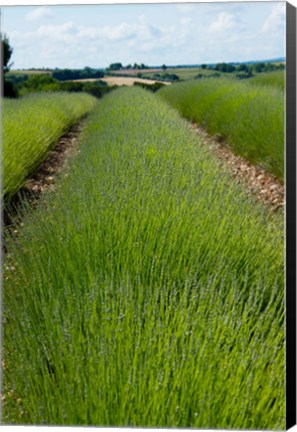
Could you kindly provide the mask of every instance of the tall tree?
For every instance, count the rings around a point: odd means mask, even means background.
[[[3,35],[2,39],[1,37],[1,47],[2,53],[1,51],[3,62],[3,70],[5,74],[10,68],[12,64],[9,64],[9,61],[13,52],[13,50],[9,43],[9,41],[6,35]]]
[[[3,91],[4,97],[16,98],[18,96],[18,92],[11,81],[7,80],[4,75],[7,71],[8,72],[12,64],[10,63],[9,63],[13,50],[9,43],[8,37],[4,34],[3,36],[1,33],[1,57],[3,72]]]

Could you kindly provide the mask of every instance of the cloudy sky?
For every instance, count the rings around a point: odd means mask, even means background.
[[[144,63],[148,65],[161,65],[194,64],[269,59],[285,56],[285,2],[259,2],[142,4],[133,4],[81,5],[1,6],[2,30],[8,37],[13,50],[12,60],[14,64],[12,68],[49,67],[81,68],[88,66],[96,68],[105,67],[114,62],[120,62],[124,65],[131,63]]]

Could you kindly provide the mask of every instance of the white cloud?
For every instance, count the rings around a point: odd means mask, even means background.
[[[285,3],[278,3],[274,5],[274,6],[271,13],[268,17],[263,24],[262,28],[262,32],[276,31],[277,30],[282,27],[282,26],[285,22],[285,7],[286,7]]]
[[[218,15],[218,16],[215,21],[212,22],[209,28],[209,31],[213,33],[214,32],[220,32],[233,28],[237,26],[236,22],[234,20],[234,16],[230,14],[223,12]]]
[[[115,42],[125,41],[133,39],[141,41],[152,41],[172,31],[171,27],[168,28],[155,26],[145,22],[144,17],[140,17],[138,23],[129,24],[125,22],[115,25],[108,25],[101,27],[83,26],[68,22],[58,25],[43,25],[38,28],[37,33],[38,36],[50,39],[63,40],[66,42],[74,38],[81,40],[94,40],[98,38],[104,38],[106,41]]]
[[[40,20],[44,18],[49,18],[53,16],[53,14],[49,7],[45,6],[40,6],[27,14],[25,17],[25,19],[31,21],[35,21]]]
[[[78,30],[76,26],[71,22],[66,22],[66,23],[59,25],[43,25],[39,27],[36,33],[38,37],[44,38],[46,39],[57,40],[62,41],[66,43],[72,42],[75,37],[76,37]]]
[[[285,8],[279,3],[270,4],[258,15],[249,13],[234,6],[228,7],[221,5],[203,3],[176,5],[174,9],[181,7],[180,11],[174,15],[158,16],[153,17],[144,10],[137,10],[133,15],[123,14],[119,22],[119,16],[99,20],[83,18],[75,14],[55,14],[52,21],[40,20],[51,15],[54,7],[33,7],[19,25],[14,24],[9,34],[14,51],[12,59],[17,67],[83,67],[87,65],[94,67],[103,67],[117,61],[127,64],[136,62],[152,65],[168,64],[213,63],[223,61],[246,61],[260,58],[279,57],[283,51],[283,38],[278,41],[282,33],[277,31],[272,34],[266,30],[278,27],[283,23]],[[275,50],[268,48],[271,38]]]
[[[111,25],[100,28],[94,27],[89,27],[79,26],[77,36],[80,38],[87,38],[92,39],[103,38],[107,41],[114,42],[126,41],[130,42],[133,40],[143,42],[145,41],[150,42],[157,39],[157,38],[161,38],[165,35],[172,32],[172,27],[163,27],[152,25],[146,22],[144,17],[141,16],[138,23],[133,24],[129,24],[125,22],[113,26]]]

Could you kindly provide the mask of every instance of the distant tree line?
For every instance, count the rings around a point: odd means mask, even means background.
[[[38,92],[51,92],[55,91],[80,92],[86,92],[100,99],[105,94],[117,86],[108,86],[106,82],[100,80],[92,82],[74,81],[60,81],[56,79],[50,74],[40,73],[41,74],[23,75],[12,75],[8,77],[9,81],[13,86],[15,88],[18,95],[23,96],[29,93]]]
[[[107,69],[108,72],[118,71],[125,70],[132,70],[130,69],[139,70],[147,69],[150,67],[143,63],[139,64],[135,63],[133,65],[131,64],[126,65],[128,66],[123,66],[122,63],[118,62],[117,62],[109,65],[109,66]]]
[[[225,62],[214,65],[201,64],[201,69],[206,69],[214,71],[218,71],[216,73],[236,73],[236,78],[241,79],[251,78],[255,72],[256,73],[269,72],[277,70],[285,70],[285,65],[281,63],[265,62],[247,63],[249,64],[242,63],[238,64],[232,63],[223,63]],[[203,75],[204,74],[199,74],[195,77],[196,79],[203,78],[214,76],[213,74]]]
[[[259,73],[264,72],[268,72],[276,70],[285,70],[285,65],[281,63],[265,62],[258,62],[246,64],[244,63],[237,64],[233,63],[226,63],[222,62],[215,65],[200,64],[202,69],[207,69],[216,70],[224,73],[243,72],[247,73],[250,72],[254,72]]]
[[[83,79],[94,79],[103,78],[104,76],[104,72],[102,71],[93,69],[89,67],[85,67],[84,69],[55,69],[52,73],[52,77],[60,81],[74,80]]]
[[[278,64],[270,62],[258,62],[260,63],[255,63],[250,65],[254,71],[258,73],[267,72],[278,70],[283,70],[285,69],[285,65],[282,63],[278,63]]]

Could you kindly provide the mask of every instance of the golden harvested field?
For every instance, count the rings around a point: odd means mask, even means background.
[[[118,86],[124,85],[129,86],[133,86],[134,82],[140,82],[148,84],[153,84],[158,81],[133,77],[105,77],[107,78],[93,79],[88,79],[74,80],[72,81],[85,82],[92,82],[100,80],[106,82],[110,85],[120,85]],[[168,82],[161,82],[166,85],[171,84]]]

